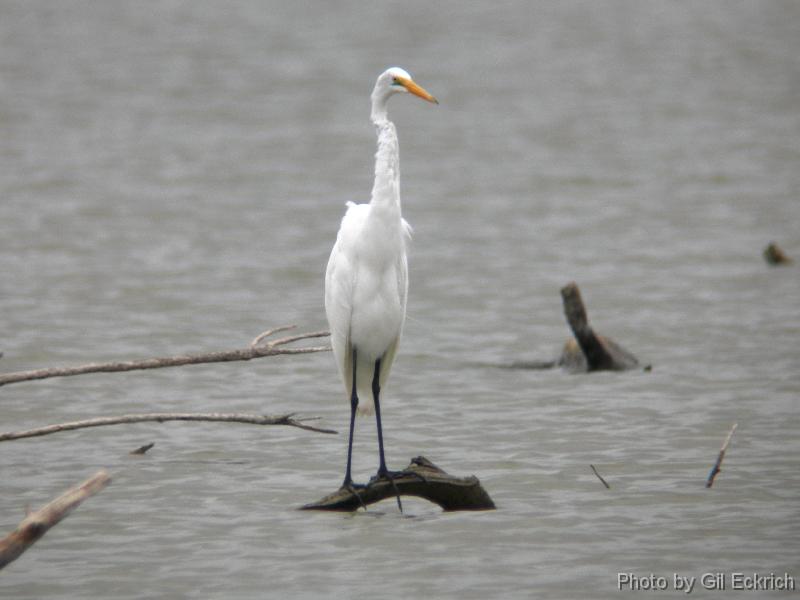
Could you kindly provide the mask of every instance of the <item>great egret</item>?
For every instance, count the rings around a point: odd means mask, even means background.
[[[439,104],[435,98],[415,82],[405,70],[393,66],[378,77],[371,95],[371,119],[377,131],[377,151],[375,155],[375,176],[369,205],[349,202],[327,265],[325,281],[325,310],[331,333],[332,350],[350,403],[351,410],[346,471],[343,486],[352,487],[351,462],[356,411],[369,414],[374,408],[376,418],[379,452],[378,477],[392,477],[386,466],[380,410],[380,392],[386,382],[397,348],[405,318],[408,287],[406,246],[410,238],[411,228],[401,215],[399,176],[399,153],[396,128],[387,115],[387,101],[395,93],[410,93],[430,102]],[[363,400],[359,409],[359,395]]]

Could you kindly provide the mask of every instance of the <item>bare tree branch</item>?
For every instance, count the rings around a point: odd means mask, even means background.
[[[265,332],[256,337],[248,348],[205,353],[198,353],[168,357],[116,362],[92,363],[74,367],[57,367],[0,374],[0,386],[15,383],[53,377],[62,377],[101,372],[115,372],[172,367],[205,363],[240,361],[246,361],[270,356],[321,352],[330,350],[330,346],[318,346],[294,348],[283,347],[287,344],[301,340],[328,336],[330,332],[320,331],[289,336],[261,344],[263,339],[277,332],[293,328],[295,326],[282,326]]]
[[[262,340],[279,332],[290,330],[295,328],[295,325],[287,325],[285,326],[281,326],[269,329],[263,332],[251,341],[250,346],[252,348],[258,346]],[[278,342],[273,342],[274,345]]]
[[[143,414],[132,414],[108,417],[101,417],[84,420],[51,425],[24,431],[0,433],[0,442],[40,436],[61,432],[91,427],[148,422],[183,421],[195,421],[241,423],[256,425],[281,425],[290,426],[321,433],[334,434],[339,433],[333,430],[314,427],[304,423],[304,419],[293,419],[294,413],[278,416],[232,413],[147,413]]]
[[[101,470],[81,484],[69,490],[39,510],[29,514],[22,520],[17,528],[0,541],[0,569],[16,559],[36,542],[52,527],[58,523],[86,499],[102,490],[110,483],[111,479],[106,471]]]

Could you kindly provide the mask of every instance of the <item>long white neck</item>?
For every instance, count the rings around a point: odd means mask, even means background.
[[[399,148],[396,130],[394,124],[388,119],[386,105],[389,96],[380,96],[374,95],[372,99],[372,108],[371,119],[376,128],[377,136],[377,150],[375,156],[375,175],[371,198],[371,205],[387,209],[400,215],[400,197]]]

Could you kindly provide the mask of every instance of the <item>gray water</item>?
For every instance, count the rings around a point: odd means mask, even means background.
[[[347,200],[368,201],[375,143],[367,99],[375,78],[387,65],[401,65],[441,100],[440,107],[396,97],[389,108],[400,134],[404,214],[414,228],[408,322],[383,405],[388,461],[396,469],[421,453],[455,475],[476,474],[499,506],[495,512],[447,514],[421,500],[407,500],[404,516],[390,500],[354,515],[308,514],[295,509],[335,489],[343,477],[348,409],[330,353],[151,371],[43,380],[0,388],[0,429],[8,431],[103,415],[156,411],[298,413],[341,432],[336,437],[287,428],[216,424],[146,424],[91,429],[1,444],[0,533],[14,529],[28,505],[34,509],[102,467],[114,480],[0,575],[0,596],[7,598],[619,598],[618,573],[664,576],[674,597],[673,577],[736,572],[800,576],[800,418],[800,279],[797,266],[769,268],[760,253],[771,239],[800,260],[800,4],[793,2],[397,2],[370,6],[357,2],[0,2],[0,349],[0,372],[238,348],[269,327],[295,323],[302,332],[326,328],[322,299],[324,266]],[[558,291],[573,279],[580,285],[594,326],[654,366],[652,371],[586,375],[497,368],[514,361],[552,359],[568,336]],[[360,419],[355,450],[357,479],[367,479],[377,466],[374,424]],[[713,489],[704,489],[705,478],[732,423],[740,424]],[[142,458],[127,453],[150,441],[156,446]],[[697,583],[692,597],[721,597]],[[592,463],[611,485],[607,491],[589,468]]]

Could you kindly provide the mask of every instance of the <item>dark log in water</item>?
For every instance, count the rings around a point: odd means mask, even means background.
[[[391,480],[384,478],[370,481],[365,487],[349,488],[343,487],[318,501],[301,507],[302,510],[318,510],[351,512],[382,500],[399,496],[417,496],[436,504],[446,511],[473,510],[488,510],[496,508],[493,501],[475,476],[465,477],[453,477],[427,459],[421,456],[411,460],[409,466]]]

